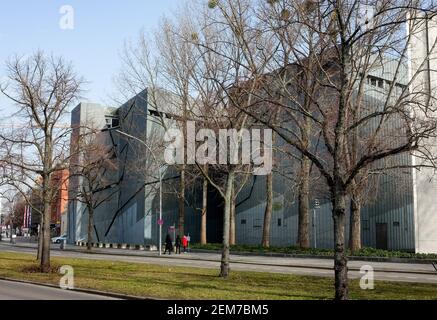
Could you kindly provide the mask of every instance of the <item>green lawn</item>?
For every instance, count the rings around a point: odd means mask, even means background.
[[[139,296],[174,299],[331,299],[333,295],[333,280],[328,278],[249,272],[231,272],[230,278],[222,279],[218,277],[218,270],[181,267],[169,267],[151,264],[129,263],[82,259],[52,258],[53,266],[70,265],[74,267],[76,287],[93,289]],[[437,285],[387,282],[375,282],[375,290],[361,290],[358,285],[358,281],[354,280],[351,284],[351,298],[356,299],[437,299]],[[0,252],[0,277],[28,280],[46,283],[58,284],[60,276],[56,273],[44,274],[29,271],[36,267],[33,255]]]

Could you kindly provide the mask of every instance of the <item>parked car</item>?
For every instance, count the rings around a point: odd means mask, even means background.
[[[65,240],[67,239],[67,235],[65,234],[63,235],[62,235],[58,237],[54,237],[51,239],[52,243],[59,244]]]

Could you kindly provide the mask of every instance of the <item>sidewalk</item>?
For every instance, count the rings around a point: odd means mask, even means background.
[[[52,250],[79,253],[86,255],[102,255],[125,256],[166,259],[178,259],[196,261],[200,261],[219,262],[221,257],[220,253],[192,252],[184,254],[175,254],[159,256],[157,251],[147,251],[124,249],[100,248],[93,248],[91,252],[87,251],[86,247],[80,247],[68,244],[64,250],[60,250],[60,245],[52,244]],[[238,255],[231,253],[231,263],[236,263],[250,265],[269,266],[318,269],[333,270],[333,260],[324,258],[309,258],[287,257],[257,256],[250,256]],[[424,264],[388,262],[373,262],[357,260],[348,261],[348,268],[352,271],[359,271],[362,266],[369,265],[373,267],[375,271],[382,272],[389,272],[408,273],[437,275],[437,271],[432,264]],[[6,245],[14,247],[29,248],[36,249],[37,243],[26,243],[20,242],[14,245],[2,241],[2,245]]]

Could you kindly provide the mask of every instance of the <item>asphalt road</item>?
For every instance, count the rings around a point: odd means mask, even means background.
[[[72,246],[63,251],[58,250],[56,245],[53,244],[52,255],[66,257],[141,263],[158,264],[168,266],[179,266],[209,268],[218,269],[220,264],[220,255],[216,253],[192,253],[159,257],[156,252],[114,249],[103,249],[93,248],[93,253],[87,253],[84,248]],[[231,270],[266,272],[328,277],[333,277],[333,259],[294,258],[286,257],[247,256],[231,255]],[[348,265],[350,278],[361,278],[360,270],[361,266],[371,266],[374,271],[375,280],[428,283],[437,284],[437,272],[431,264],[390,263],[386,262],[350,261]],[[23,244],[11,245],[4,242],[0,244],[0,251],[35,253],[36,249],[33,244]]]
[[[0,280],[0,300],[114,300],[114,298],[103,296],[67,290],[65,290],[49,287],[23,283]]]

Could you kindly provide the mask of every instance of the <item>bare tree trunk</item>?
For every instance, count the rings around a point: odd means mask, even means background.
[[[301,248],[310,248],[310,222],[309,193],[309,183],[310,169],[311,161],[306,157],[302,155],[301,164],[301,173],[298,198],[298,204],[299,208],[298,215],[298,246]]]
[[[344,166],[346,137],[345,132],[346,123],[345,125],[348,96],[349,91],[347,87],[349,81],[350,59],[349,48],[342,46],[341,51],[342,56],[341,63],[341,90],[339,98],[337,120],[334,131],[335,137],[335,145],[333,175],[333,183],[331,187],[331,192],[333,204],[334,236],[334,259],[335,281],[335,300],[348,300],[348,277],[347,258],[345,252],[345,233],[346,195],[346,187],[342,178],[345,170]]]
[[[51,265],[50,264],[50,224],[51,220],[50,209],[50,201],[48,200],[46,195],[44,198],[44,209],[42,235],[43,235],[42,244],[41,256],[41,260],[40,264],[41,272],[46,273],[50,272]]]
[[[347,259],[345,251],[345,224],[346,202],[346,192],[343,190],[335,189],[333,197],[333,208],[334,230],[334,240],[335,248],[334,259],[335,281],[335,300],[348,300],[348,276]]]
[[[43,220],[41,216],[39,227],[38,234],[38,243],[37,256],[37,260],[40,261],[41,261],[42,254],[43,242]]]
[[[44,208],[42,220],[43,220],[43,228],[42,232],[43,236],[42,245],[43,243],[40,265],[41,272],[46,273],[50,272],[51,268],[50,261],[50,253],[51,237],[50,232],[51,218],[52,188],[51,174],[49,172],[50,168],[52,168],[53,148],[53,144],[52,137],[46,133],[44,150],[43,169],[42,197]]]
[[[349,244],[349,248],[352,253],[359,251],[361,248],[361,201],[359,197],[353,194],[350,205],[350,225]]]
[[[179,200],[179,217],[178,222],[179,234],[181,238],[182,238],[185,233],[184,234],[185,213],[185,165],[182,165],[182,167],[180,173],[180,179]]]
[[[13,225],[11,222],[10,227],[10,237],[9,241],[12,245],[13,241]]]
[[[87,240],[87,250],[92,250],[92,243],[93,225],[94,225],[93,218],[93,210],[92,206],[88,206],[88,221]]]
[[[236,243],[236,224],[235,195],[235,187],[236,186],[232,185],[231,199],[230,210],[230,245],[235,245]]]
[[[224,201],[224,206],[223,229],[223,246],[221,260],[220,273],[220,277],[225,278],[229,276],[230,269],[229,264],[230,255],[229,251],[230,247],[229,243],[230,229],[231,204],[232,190],[234,182],[234,172],[231,171],[228,176]]]
[[[202,197],[202,205],[201,222],[200,243],[203,245],[207,244],[207,207],[208,187],[208,181],[205,177],[203,180]],[[205,171],[207,175],[208,166],[206,165],[205,165]]]
[[[266,200],[266,206],[264,216],[263,230],[262,239],[262,246],[268,248],[270,245],[270,229],[273,207],[273,176],[271,172],[266,178],[266,191],[267,195]]]

